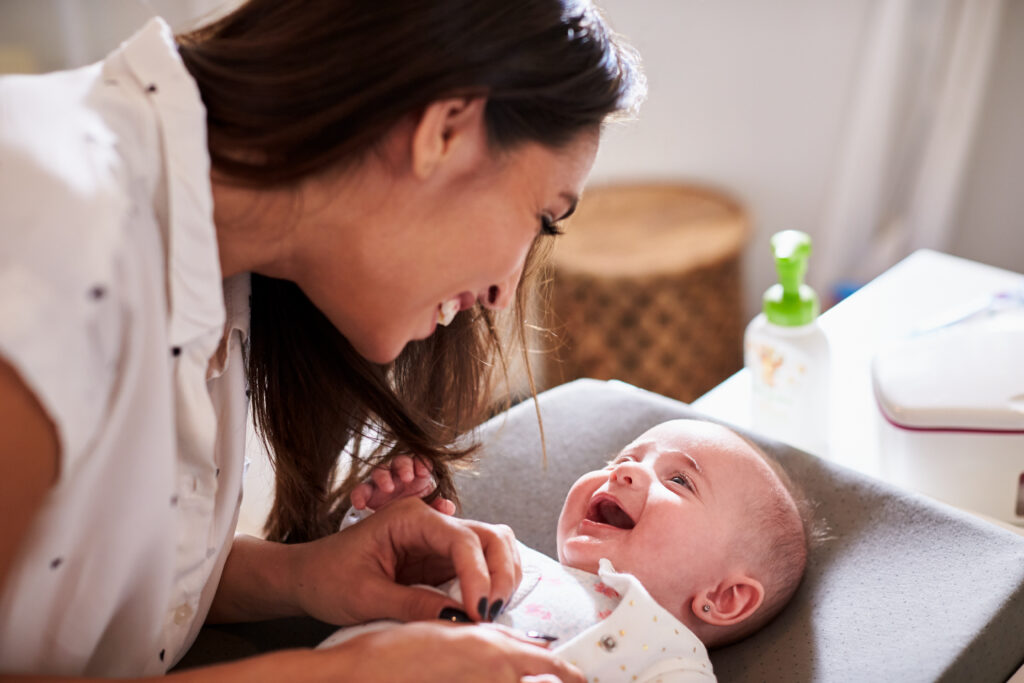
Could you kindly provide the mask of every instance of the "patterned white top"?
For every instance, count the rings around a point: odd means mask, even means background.
[[[43,75],[0,77],[0,355],[15,368],[56,426],[60,447],[59,477],[13,562],[0,596],[0,672],[133,677],[163,673],[193,641],[209,608],[233,537],[242,482],[247,404],[241,348],[248,330],[248,274],[222,281],[214,226],[204,108],[195,83],[181,61],[168,24],[155,18],[102,62],[76,70]]]

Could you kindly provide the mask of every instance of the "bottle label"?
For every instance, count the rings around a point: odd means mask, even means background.
[[[752,370],[754,391],[784,406],[792,406],[808,393],[809,369],[811,360],[808,354],[795,347],[759,342],[749,342],[745,350],[747,367]]]
[[[813,452],[820,451],[825,438],[827,390],[822,368],[815,368],[812,356],[801,348],[776,339],[755,338],[746,340],[745,349],[745,363],[752,376],[753,422],[754,429],[767,435]]]

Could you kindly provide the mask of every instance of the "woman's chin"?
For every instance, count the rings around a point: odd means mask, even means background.
[[[369,362],[382,365],[390,363],[398,357],[405,346],[406,342],[397,343],[374,339],[357,342],[350,339],[350,342],[357,353]]]

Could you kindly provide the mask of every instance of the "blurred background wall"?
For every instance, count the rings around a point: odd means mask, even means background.
[[[813,0],[721,0],[605,0],[603,4],[617,29],[631,39],[643,57],[650,83],[650,95],[638,121],[609,133],[595,169],[594,180],[634,178],[688,179],[721,187],[746,204],[754,229],[745,257],[747,313],[757,312],[760,293],[774,280],[767,238],[777,230],[795,228],[809,232],[816,241],[810,276],[826,300],[834,283],[869,279],[917,247],[931,247],[1020,272],[1024,271],[1024,199],[1017,178],[1024,177],[1024,1],[851,0],[824,3]],[[916,236],[887,234],[919,215],[918,221],[942,228],[933,232],[916,225]],[[936,214],[908,206],[917,186],[917,202],[938,209]]]
[[[639,120],[610,129],[591,178],[594,183],[671,180],[711,185],[731,194],[747,208],[754,229],[743,255],[746,314],[755,314],[761,292],[774,280],[766,242],[772,232],[790,227],[805,230],[816,239],[810,277],[827,301],[836,282],[868,280],[917,247],[930,247],[1018,271],[1024,271],[1024,126],[1024,2],[1017,0],[714,0],[604,0],[600,3],[613,26],[640,50],[649,80],[649,96]],[[178,30],[233,3],[208,0],[0,0],[0,71],[43,71],[79,65],[98,59],[153,14],[163,15]]]

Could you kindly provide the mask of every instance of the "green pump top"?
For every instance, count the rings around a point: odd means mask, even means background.
[[[768,289],[763,296],[763,310],[769,322],[779,326],[794,327],[808,324],[814,321],[819,313],[819,300],[815,291],[803,282],[811,252],[811,237],[803,232],[795,230],[785,230],[773,235],[770,242],[775,260],[779,282]]]

